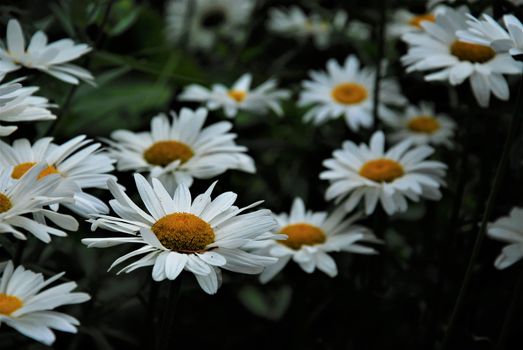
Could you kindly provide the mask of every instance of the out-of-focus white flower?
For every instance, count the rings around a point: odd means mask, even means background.
[[[523,258],[523,208],[514,207],[511,211],[508,216],[502,217],[494,222],[489,224],[487,232],[488,236],[492,238],[509,244],[503,248],[501,253],[495,261],[495,267],[499,269],[505,269]]]
[[[76,44],[70,39],[62,39],[49,44],[47,37],[44,32],[40,31],[36,32],[32,37],[27,47],[22,29],[18,21],[12,18],[8,23],[7,28],[7,47],[0,47],[0,75],[17,70],[23,67],[40,70],[70,84],[78,84],[80,80],[93,84],[94,79],[90,72],[76,65],[67,63],[72,61],[89,52],[91,49],[87,44]]]
[[[189,47],[205,50],[211,49],[219,38],[226,38],[235,42],[241,41],[245,36],[245,26],[249,20],[255,5],[255,0],[170,0],[167,5],[167,10],[166,27],[168,39],[174,43],[178,42],[186,35]]]
[[[78,285],[74,282],[68,282],[59,284],[51,288],[45,288],[62,277],[65,273],[60,273],[46,280],[41,273],[36,273],[30,270],[26,270],[23,266],[19,266],[15,269],[13,264],[10,260],[3,269],[3,273],[0,279],[0,325],[5,324],[13,328],[22,334],[46,345],[54,344],[55,336],[52,329],[70,333],[76,333],[79,321],[65,313],[53,311],[55,308],[66,305],[83,303],[91,299],[88,294],[80,292],[72,292]]]
[[[38,90],[38,87],[23,87],[20,83],[21,79],[15,80],[0,84],[0,121],[5,122],[23,122],[43,120],[49,120],[56,119],[56,116],[51,113],[48,108],[53,107],[46,98],[32,95]],[[0,137],[9,135],[19,128],[13,125],[5,126],[0,125]],[[0,75],[0,83],[4,77]]]
[[[151,122],[151,131],[135,133],[125,130],[117,130],[110,135],[114,141],[108,141],[112,146],[110,152],[111,156],[118,160],[117,166],[120,171],[133,170],[139,172],[149,172],[151,177],[158,178],[169,192],[173,192],[178,184],[184,184],[190,188],[194,178],[205,179],[214,177],[230,169],[234,169],[252,173],[256,172],[253,159],[245,153],[247,149],[234,143],[235,134],[227,132],[233,127],[231,123],[224,121],[203,127],[207,116],[207,110],[203,108],[193,111],[183,107],[178,117],[173,111],[171,123],[164,114],[153,118]]]
[[[443,178],[446,173],[447,166],[441,162],[426,160],[434,151],[432,147],[426,146],[411,147],[413,140],[406,140],[385,151],[385,138],[383,132],[377,130],[371,138],[369,146],[362,144],[358,146],[350,141],[344,142],[342,148],[333,152],[333,157],[323,162],[324,166],[328,169],[320,174],[320,178],[331,182],[325,196],[327,200],[336,199],[336,203],[343,202],[346,211],[351,211],[360,203],[364,204],[366,215],[372,214],[379,201],[387,214],[391,215],[397,212],[404,212],[408,207],[407,199],[418,201],[422,198],[433,200],[441,199],[440,187],[445,184]]]
[[[178,98],[183,101],[192,101],[204,103],[208,109],[213,110],[223,108],[226,116],[232,118],[236,116],[239,111],[245,111],[259,114],[263,114],[271,110],[278,115],[282,115],[283,111],[280,105],[281,100],[289,98],[290,94],[287,90],[277,89],[277,84],[276,80],[271,79],[251,90],[252,79],[252,75],[247,73],[243,75],[229,88],[221,84],[214,84],[211,89],[195,84],[186,87]]]

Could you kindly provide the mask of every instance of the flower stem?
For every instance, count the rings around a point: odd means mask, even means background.
[[[176,309],[181,293],[182,279],[183,271],[176,279],[170,282],[169,287],[167,303],[163,313],[162,322],[160,330],[160,337],[158,340],[158,349],[163,350],[170,349],[170,341],[172,338],[172,331],[174,324],[176,313]]]
[[[484,238],[486,233],[488,222],[492,213],[496,199],[500,189],[505,171],[507,166],[512,145],[520,128],[523,105],[523,73],[520,80],[518,93],[516,99],[516,107],[509,124],[509,130],[505,142],[499,163],[497,167],[491,190],[488,197],[485,210],[482,218],[479,231],[476,238],[463,281],[462,285],[452,312],[442,346],[443,350],[448,348],[456,331],[457,322],[460,317],[464,307],[465,298],[469,289],[473,274],[473,270],[478,258]]]
[[[512,322],[514,318],[515,311],[519,303],[520,296],[523,292],[523,266],[519,266],[520,269],[513,291],[510,304],[504,320],[501,332],[496,345],[496,350],[501,350],[505,349],[505,345],[507,340]]]

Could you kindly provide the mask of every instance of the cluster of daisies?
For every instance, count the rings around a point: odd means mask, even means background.
[[[326,61],[326,70],[311,71],[308,79],[302,82],[297,104],[304,109],[304,121],[319,126],[342,116],[351,132],[372,128],[379,117],[386,130],[373,132],[368,141],[358,144],[348,139],[323,162],[325,169],[317,176],[329,183],[324,199],[334,202],[332,211],[310,212],[301,198],[295,198],[289,213],[273,214],[270,210],[258,208],[262,201],[241,208],[236,205],[236,192],[214,193],[215,181],[203,194],[192,194],[190,188],[194,181],[212,179],[231,170],[256,173],[255,161],[247,154],[247,147],[237,144],[232,121],[209,122],[209,111],[222,110],[225,117],[233,119],[240,113],[285,115],[282,101],[294,98],[289,90],[279,89],[277,80],[270,79],[254,88],[252,75],[246,72],[232,86],[217,84],[210,86],[187,85],[177,99],[199,103],[200,107],[152,117],[148,131],[115,130],[103,145],[82,135],[57,145],[50,136],[33,141],[22,138],[0,143],[0,231],[22,241],[32,235],[44,243],[78,230],[77,217],[89,222],[93,231],[104,230],[99,236],[81,240],[87,247],[108,248],[118,245],[134,247],[109,266],[127,274],[143,266],[150,269],[153,281],[175,280],[184,270],[193,274],[205,293],[216,294],[222,280],[222,270],[257,275],[263,284],[274,278],[291,259],[309,274],[318,269],[333,278],[338,272],[332,252],[377,254],[374,244],[384,243],[359,221],[381,209],[389,216],[406,211],[413,202],[441,199],[447,166],[432,157],[437,147],[451,147],[456,123],[428,102],[412,104],[402,95],[399,83],[391,76],[376,77],[376,68],[361,65],[357,56],[349,55],[342,64],[334,59]],[[440,6],[420,16],[398,11],[388,35],[405,40],[409,50],[401,60],[407,72],[422,71],[427,81],[441,80],[457,86],[468,79],[479,105],[488,106],[491,92],[502,101],[510,98],[506,75],[521,74],[521,64],[512,57],[523,52],[523,26],[514,16],[506,15],[503,26],[485,14],[480,20],[462,10]],[[77,285],[71,281],[46,288],[63,277],[63,273],[49,278],[9,262],[4,263],[0,286],[0,321],[32,338],[49,345],[55,340],[52,329],[74,333],[79,321],[66,314],[54,311],[55,307],[89,301],[87,293],[73,292]],[[84,68],[68,63],[91,51],[90,46],[64,39],[48,44],[45,33],[36,31],[27,45],[20,24],[12,19],[7,26],[6,48],[0,48],[0,79],[22,67],[39,70],[69,84],[94,83],[94,77]],[[254,10],[254,1],[242,1],[241,7],[231,0],[175,0],[169,4],[167,29],[173,41],[187,39],[191,48],[210,49],[222,35],[236,42],[246,33],[241,30]],[[294,7],[271,10],[267,26],[270,31],[299,41],[312,40],[319,49],[328,46],[335,33],[350,33],[347,14],[339,12],[333,19]],[[32,96],[39,88],[23,86],[24,77],[0,84],[0,121],[9,123],[0,127],[0,137],[16,132],[15,122],[56,119],[51,110],[56,107],[43,97]],[[509,216],[492,224],[488,231],[492,237],[510,242],[495,264],[503,269],[523,257],[523,209],[515,208]],[[133,173],[136,188],[128,190],[119,184],[114,171]],[[97,197],[104,189],[114,197],[107,204]],[[133,201],[128,193],[139,194],[141,204]],[[64,208],[78,217],[64,213]]]

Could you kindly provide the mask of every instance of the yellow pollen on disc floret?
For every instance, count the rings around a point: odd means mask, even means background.
[[[430,116],[425,115],[421,115],[411,119],[408,123],[408,127],[411,131],[422,133],[431,134],[437,131],[440,127],[440,123],[434,118]]]
[[[247,92],[242,90],[230,90],[227,95],[237,102],[240,103],[245,100],[245,99],[247,96]]]
[[[450,48],[450,53],[457,58],[462,61],[469,61],[475,63],[484,63],[491,60],[496,55],[495,51],[491,48],[487,46],[476,44],[464,42],[457,40],[453,42]]]
[[[11,177],[15,179],[19,179],[26,173],[35,165],[36,165],[36,162],[25,162],[15,166],[11,174]],[[51,165],[41,171],[37,178],[40,179],[44,178],[46,176],[53,174],[60,174],[60,172],[53,166]]]
[[[378,159],[365,162],[359,172],[360,175],[368,179],[378,182],[391,182],[400,177],[404,175],[404,170],[402,166],[398,162],[388,159]]]
[[[426,14],[416,15],[409,20],[409,25],[410,25],[419,29],[423,29],[423,26],[422,28],[421,23],[424,21],[435,22],[435,16],[432,14],[428,13]]]
[[[214,242],[215,238],[215,233],[211,226],[206,222],[197,216],[189,213],[174,213],[165,216],[154,223],[151,229],[163,246],[173,251],[188,253],[204,251],[208,245]]]
[[[277,242],[296,250],[300,249],[304,245],[315,245],[324,243],[326,240],[326,236],[324,232],[319,228],[313,225],[305,223],[298,223],[296,224],[291,224],[284,227],[280,230],[280,233],[287,235],[289,239],[285,240],[277,241]]]
[[[332,97],[336,102],[347,105],[360,103],[366,99],[367,99],[368,95],[367,89],[363,85],[356,83],[343,83],[337,85],[332,89],[331,93]]]
[[[12,206],[11,200],[5,194],[1,193],[0,194],[0,213],[2,213],[8,211]]]
[[[23,306],[23,302],[18,297],[1,293],[0,294],[0,314],[9,316],[10,315],[14,312],[19,309]]]
[[[147,149],[144,153],[144,159],[150,164],[162,166],[165,166],[169,164],[174,161],[179,160],[184,163],[194,156],[194,154],[192,149],[187,145],[181,142],[171,140],[167,141],[159,141],[155,143]]]

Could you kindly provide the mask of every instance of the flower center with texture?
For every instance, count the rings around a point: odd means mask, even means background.
[[[183,143],[172,140],[167,141],[159,141],[155,143],[147,149],[144,153],[144,159],[150,164],[162,166],[165,166],[169,164],[174,161],[179,160],[184,163],[194,156],[194,154],[192,149],[187,145]]]
[[[360,103],[366,99],[368,95],[367,89],[363,85],[356,83],[343,83],[335,86],[332,90],[331,94],[334,100],[339,103],[348,105]]]
[[[10,315],[14,312],[19,309],[23,306],[23,303],[18,297],[1,293],[0,294],[0,314],[3,315]]]
[[[360,175],[368,179],[378,182],[391,182],[400,177],[404,175],[404,171],[402,166],[398,162],[388,159],[377,159],[375,160],[367,161],[361,168],[359,172]]]
[[[11,177],[15,179],[19,179],[26,173],[35,165],[38,164],[35,162],[24,162],[26,163],[17,164],[19,165],[15,166],[11,174]],[[48,175],[55,174],[60,174],[60,172],[53,166],[51,165],[41,171],[37,178],[41,179]]]
[[[226,14],[223,8],[213,8],[209,10],[201,17],[201,26],[205,28],[210,29],[218,27],[222,25],[226,20]]]
[[[242,90],[230,90],[228,93],[229,97],[230,97],[237,102],[240,103],[245,100],[245,99],[247,96],[247,92],[246,92]]]
[[[422,133],[431,134],[437,131],[440,127],[439,122],[434,118],[430,116],[421,115],[411,119],[408,123],[408,128],[415,132]]]
[[[280,230],[280,233],[287,235],[289,239],[285,240],[277,241],[277,242],[287,246],[292,249],[296,250],[300,249],[304,245],[310,246],[323,243],[326,241],[326,236],[324,232],[319,228],[313,225],[308,224],[304,223],[298,223],[296,224],[291,224],[284,227]]]
[[[469,61],[475,63],[484,63],[491,60],[496,55],[495,51],[491,48],[487,46],[476,44],[464,42],[458,40],[454,41],[450,48],[450,53],[462,61]]]
[[[175,213],[164,216],[152,225],[151,229],[163,246],[173,251],[184,253],[190,253],[204,251],[207,245],[213,243],[215,239],[215,235],[214,231],[209,224],[197,216],[189,213]]]
[[[5,195],[1,193],[0,194],[0,213],[2,213],[8,211],[12,206],[11,200]]]
[[[435,17],[433,14],[427,13],[428,14],[423,14],[412,17],[409,21],[409,25],[410,25],[419,29],[423,29],[423,26],[422,28],[421,23],[424,21],[435,22]]]

